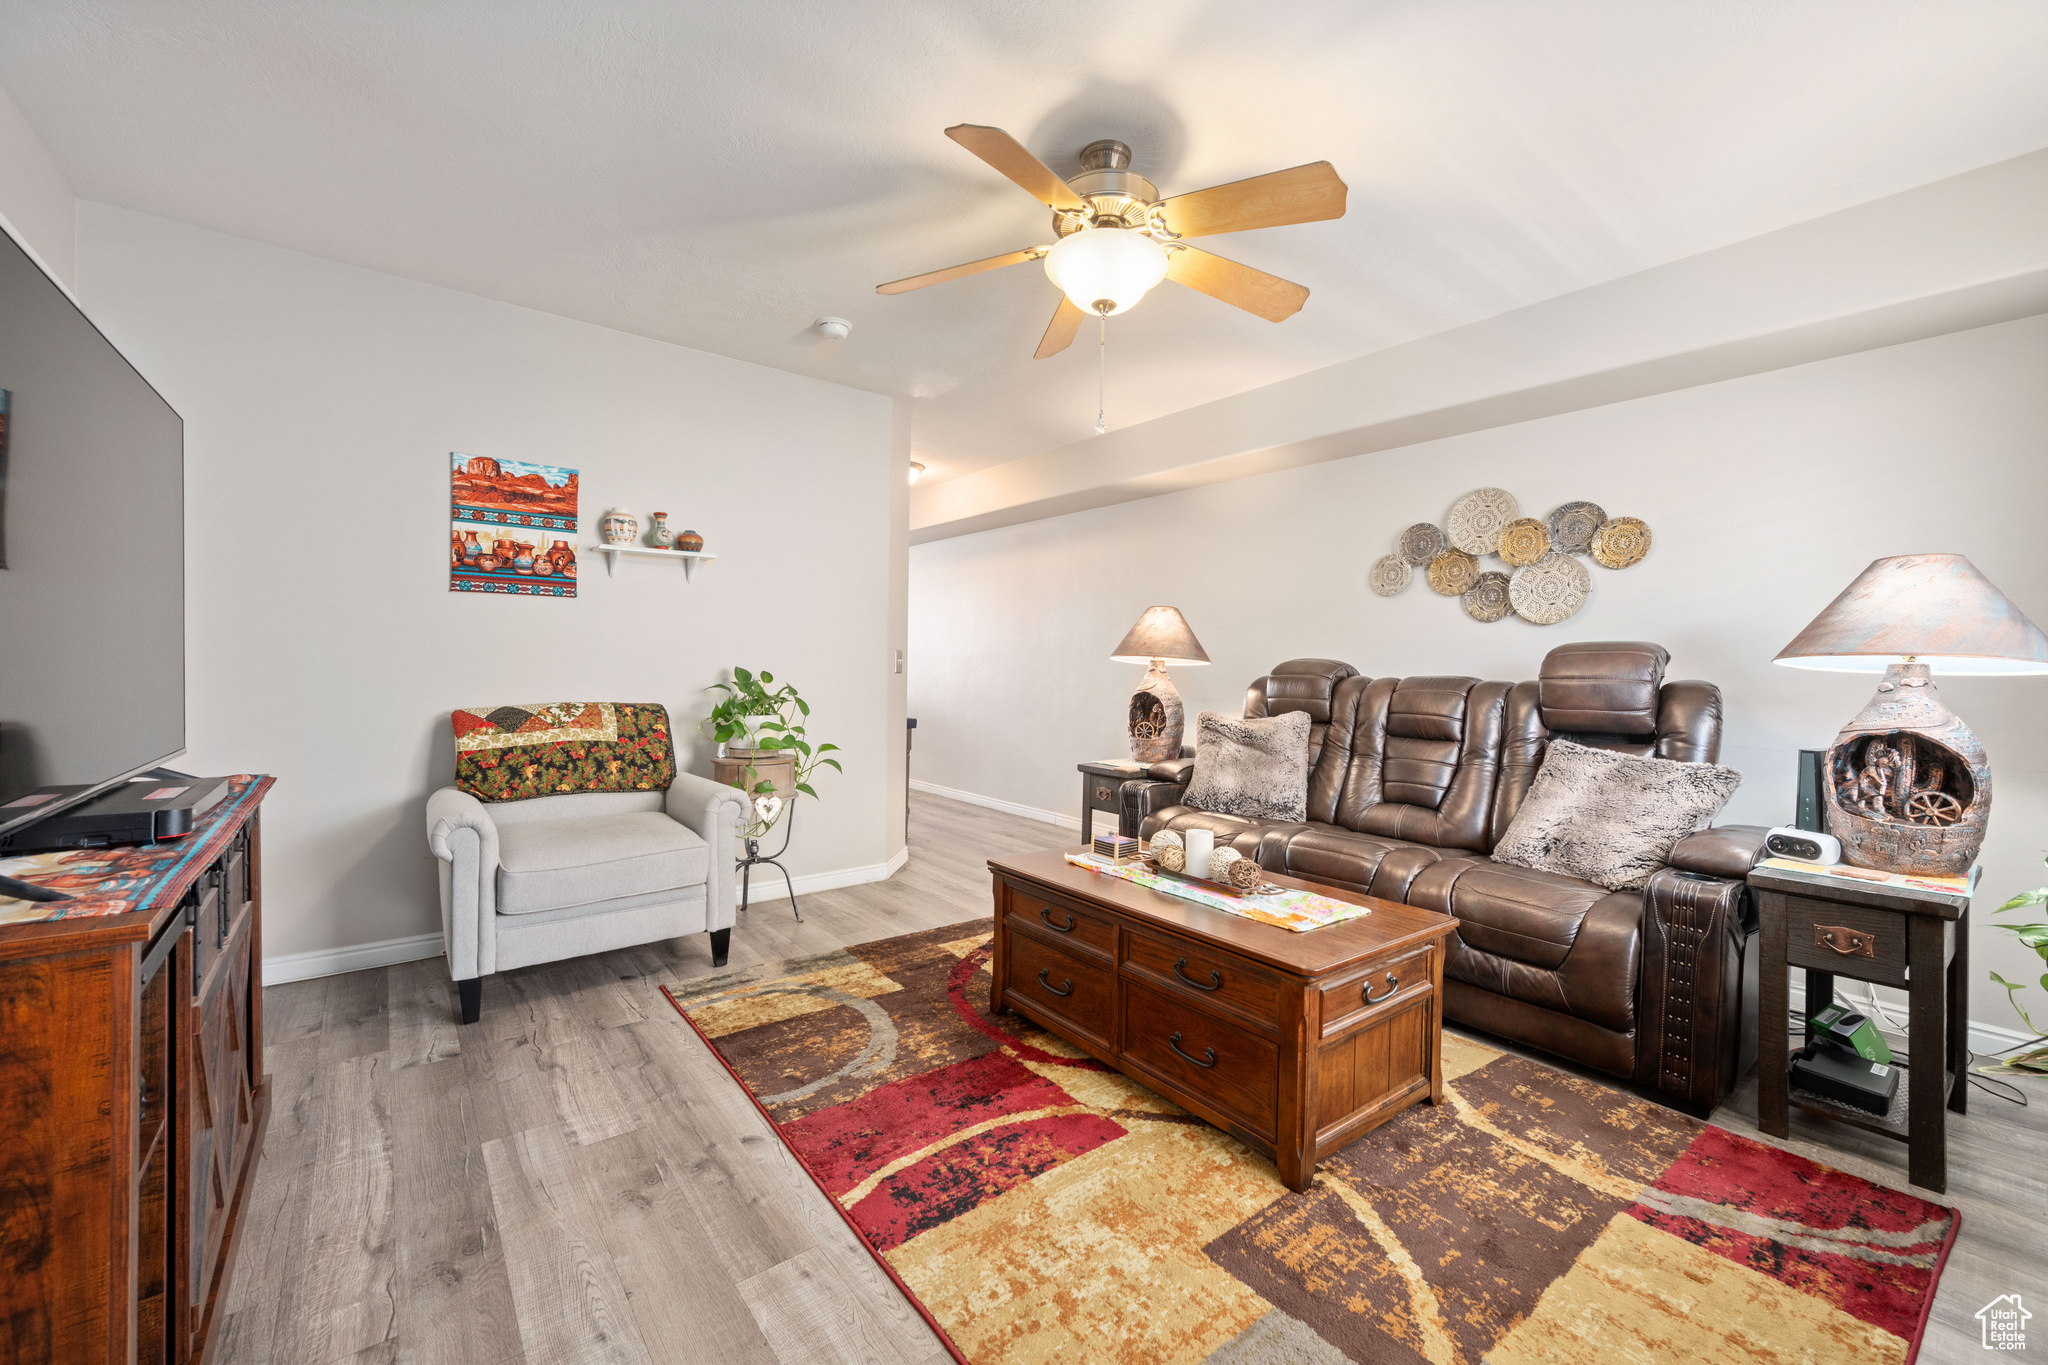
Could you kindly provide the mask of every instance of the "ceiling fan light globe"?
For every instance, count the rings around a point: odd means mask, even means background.
[[[1120,228],[1093,228],[1070,234],[1053,247],[1045,259],[1046,274],[1076,307],[1090,314],[1118,315],[1133,306],[1167,275],[1168,256],[1164,246],[1143,232]]]

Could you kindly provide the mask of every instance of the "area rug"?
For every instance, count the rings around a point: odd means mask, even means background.
[[[1324,1162],[1308,1191],[1286,1190],[1268,1159],[1016,1017],[987,1016],[990,921],[979,920],[674,986],[669,997],[732,1071],[884,1267],[970,1365],[1107,1362],[1123,1365],[1335,1365],[1344,1361],[1508,1365],[1539,1361],[1720,1362],[1911,1362],[1959,1219],[1954,1211],[1816,1164],[1585,1080],[1445,1034],[1446,1104],[1413,1108]]]

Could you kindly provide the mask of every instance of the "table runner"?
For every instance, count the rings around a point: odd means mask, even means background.
[[[1352,904],[1304,890],[1286,890],[1270,895],[1234,895],[1155,871],[1140,863],[1116,863],[1089,853],[1066,853],[1067,862],[1211,908],[1295,932],[1302,932],[1370,914],[1370,907]]]

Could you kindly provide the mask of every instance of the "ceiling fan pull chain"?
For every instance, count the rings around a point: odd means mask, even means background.
[[[1099,324],[1101,328],[1098,355],[1098,417],[1094,429],[1097,434],[1106,434],[1106,327],[1107,313],[1100,315]]]

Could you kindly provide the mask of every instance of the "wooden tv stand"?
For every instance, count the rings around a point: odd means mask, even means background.
[[[1014,1011],[1275,1159],[1281,1181],[1299,1192],[1311,1183],[1318,1162],[1415,1103],[1442,1101],[1441,1010],[1444,941],[1456,928],[1451,917],[1274,874],[1272,882],[1372,906],[1372,915],[1300,933],[1252,921],[1068,864],[1059,850],[993,858],[995,916],[991,1013]]]
[[[0,1227],[4,1274],[0,1274],[0,1360],[205,1365],[212,1354],[268,1115],[271,1088],[262,1072],[260,802],[272,779],[247,779],[185,838],[154,845],[140,880],[111,894],[126,897],[114,914],[108,896],[87,892],[58,919],[0,925]],[[90,853],[15,876],[68,890],[91,878]]]

